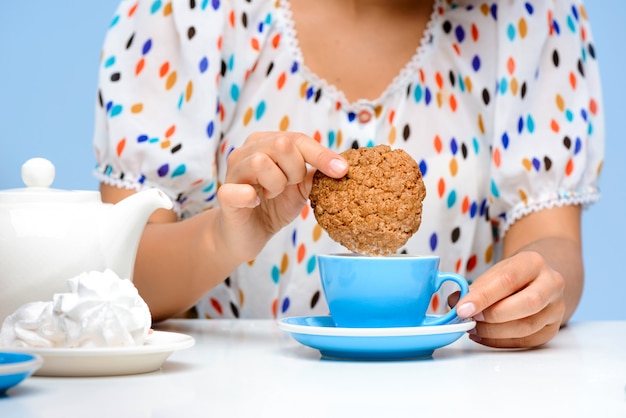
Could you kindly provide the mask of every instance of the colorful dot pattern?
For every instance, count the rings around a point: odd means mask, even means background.
[[[436,1],[428,29],[421,40],[415,38],[416,54],[378,99],[348,102],[340,90],[309,70],[297,43],[297,33],[287,1],[123,0],[112,20],[102,52],[95,138],[98,179],[107,183],[132,188],[159,187],[172,197],[182,219],[217,205],[216,191],[224,179],[227,155],[255,131],[301,131],[337,152],[353,147],[385,144],[408,151],[420,165],[427,189],[421,228],[400,251],[411,254],[438,254],[442,270],[458,272],[473,280],[498,259],[498,242],[515,219],[539,209],[565,204],[589,204],[598,198],[597,180],[603,163],[604,143],[603,112],[597,62],[587,15],[581,1]],[[345,250],[327,237],[306,205],[298,218],[275,236],[257,258],[243,265],[199,302],[198,309],[203,318],[276,317],[327,313],[314,254]],[[446,310],[439,294],[432,302],[433,311]]]

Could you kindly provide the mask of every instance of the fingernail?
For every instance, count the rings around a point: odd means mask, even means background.
[[[469,338],[475,342],[479,343],[480,341],[481,343],[482,338],[476,334],[469,334]]]
[[[475,305],[474,304],[470,302],[457,307],[457,315],[461,318],[463,319],[471,317],[474,313],[476,309]]]
[[[344,171],[347,167],[347,162],[341,159],[337,158],[334,159],[330,161],[330,166],[331,170],[338,174],[344,172]]]
[[[484,316],[482,312],[479,312],[473,316],[473,319],[477,321],[484,321]]]

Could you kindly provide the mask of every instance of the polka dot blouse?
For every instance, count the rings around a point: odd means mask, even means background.
[[[97,160],[96,177],[104,183],[138,190],[153,187],[162,188],[174,201],[179,218],[186,218],[217,205],[216,190],[225,178],[227,155],[255,131],[296,131],[306,133],[333,151],[382,144],[407,150],[419,164],[427,190],[421,228],[399,251],[410,254],[435,254],[441,256],[441,270],[459,272],[471,281],[498,260],[498,244],[510,225],[524,215],[545,208],[574,204],[588,205],[598,199],[597,179],[603,163],[604,133],[600,78],[586,10],[580,1],[437,1],[422,39],[407,40],[416,44],[415,54],[377,99],[349,102],[340,90],[308,69],[299,47],[288,1],[200,0],[122,0],[111,22],[102,51],[94,143]],[[207,318],[261,318],[326,314],[328,309],[321,290],[315,254],[345,251],[318,226],[309,206],[305,206],[298,218],[278,233],[257,257],[233,271],[229,278],[202,298],[197,305],[199,316]],[[441,295],[432,301],[433,311],[445,309]]]

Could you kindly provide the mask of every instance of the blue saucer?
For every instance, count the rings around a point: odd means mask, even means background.
[[[278,327],[291,335],[294,339],[302,344],[319,350],[322,356],[326,358],[364,360],[391,360],[412,359],[430,357],[436,349],[449,345],[461,337],[467,331],[475,327],[476,323],[470,319],[463,320],[459,319],[449,324],[437,326],[405,327],[389,328],[342,328],[336,327],[330,316],[305,316],[285,318],[278,321]]]
[[[43,359],[38,355],[15,352],[0,352],[0,396],[4,396],[9,389],[17,385],[40,368],[43,363]]]

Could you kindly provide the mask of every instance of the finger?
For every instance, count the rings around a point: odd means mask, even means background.
[[[477,321],[476,326],[471,332],[483,339],[512,339],[528,337],[539,332],[548,325],[556,324],[560,324],[564,313],[564,304],[560,303],[556,303],[546,307],[546,308],[536,314],[512,321],[499,323],[493,323],[486,321]]]
[[[259,153],[252,156],[249,160],[244,163],[249,169],[250,178],[245,178],[245,182],[260,186],[263,190],[264,195],[268,198],[273,198],[277,196],[290,184],[296,184],[302,180],[304,175],[306,175],[306,170],[301,176],[297,176],[292,172],[290,181],[289,176],[289,171],[279,166],[271,157],[266,154]]]
[[[258,132],[249,136],[246,142],[253,147],[253,152],[264,152],[271,156],[273,160],[278,162],[292,150],[288,146],[295,146],[300,157],[308,164],[328,175],[335,178],[339,178],[345,175],[348,169],[348,165],[345,159],[340,155],[323,146],[315,139],[301,133],[293,132]],[[285,158],[286,161],[293,161],[293,158]]]
[[[295,143],[307,163],[318,169],[328,176],[335,178],[343,177],[348,172],[348,165],[346,160],[340,155],[326,148],[314,139],[302,134],[295,138]]]
[[[544,327],[534,334],[528,336],[513,338],[484,338],[477,334],[470,334],[469,338],[480,344],[496,348],[528,348],[541,346],[551,340],[558,332],[560,328],[559,324],[551,324]]]
[[[267,155],[272,162],[282,171],[286,179],[286,184],[298,184],[303,180],[307,172],[305,157],[300,151],[295,142],[297,137],[299,138],[298,134],[280,134],[274,136],[263,150],[263,156]]]
[[[557,301],[562,299],[565,283],[562,277],[557,273],[546,268],[540,273],[538,277],[527,286],[516,293],[494,304],[482,312],[484,321],[494,323],[503,323],[523,318],[530,317],[543,311],[546,307],[554,305],[561,305]],[[564,313],[564,306],[562,314]]]
[[[307,173],[307,168],[303,157],[295,144],[284,136],[278,137],[274,136],[264,141],[256,140],[231,152],[228,158],[228,168],[226,182],[231,183],[240,183],[259,184],[259,176],[266,179],[273,178],[281,181],[281,184],[297,184],[303,180]],[[267,171],[273,172],[271,176]]]
[[[249,171],[251,160],[262,159],[264,155],[276,164],[283,172],[287,180],[287,184],[299,184],[307,177],[307,164],[319,169],[326,174],[333,177],[341,177],[347,173],[347,163],[343,157],[324,147],[314,139],[303,134],[290,132],[267,132],[253,134],[248,139],[245,146],[235,149],[229,156],[228,163],[229,169],[227,182],[250,182],[252,178]]]
[[[470,290],[466,296],[460,300],[457,306],[457,314],[462,318],[474,317],[480,314],[487,308],[497,302],[517,292],[526,286],[537,277],[543,264],[543,258],[536,252],[526,252],[517,255],[498,263],[481,276],[470,286]]]

